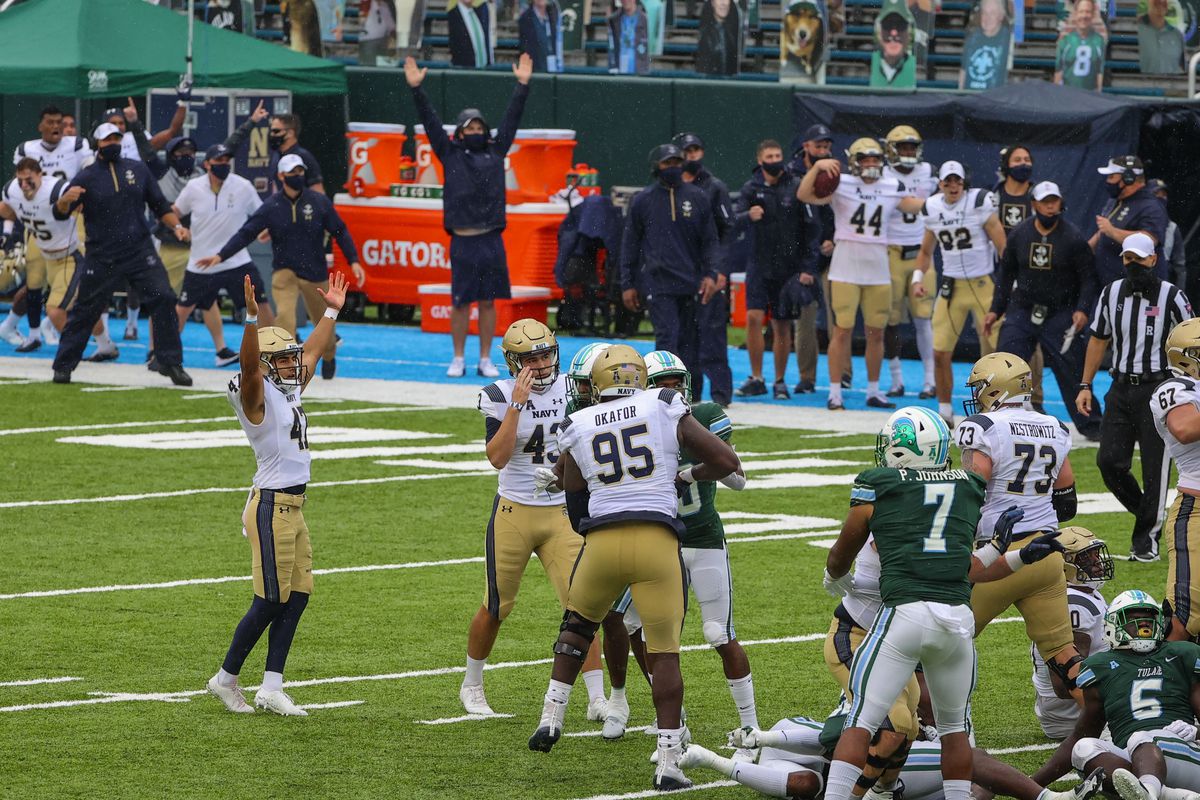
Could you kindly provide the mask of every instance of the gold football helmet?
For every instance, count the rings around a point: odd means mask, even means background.
[[[882,174],[882,162],[884,158],[884,152],[876,139],[869,137],[863,137],[854,141],[846,152],[849,170],[852,175],[870,179],[880,178]],[[880,166],[863,168],[859,162],[863,157],[875,156],[880,159]]]
[[[1030,366],[1022,359],[1006,352],[996,352],[983,357],[976,362],[966,382],[967,388],[971,390],[972,398],[964,402],[964,410],[968,416],[976,413],[993,411],[1006,403],[1024,402],[1028,400],[1032,391],[1032,372]]]
[[[281,389],[289,389],[301,387],[306,381],[307,367],[303,363],[303,348],[289,332],[283,328],[274,325],[257,329],[261,366],[266,370],[268,379]]]
[[[591,374],[592,397],[601,399],[628,396],[644,389],[647,384],[647,369],[643,357],[633,348],[627,345],[616,344],[610,346],[596,358]]]
[[[508,328],[503,338],[501,346],[511,376],[517,376],[523,367],[525,359],[531,356],[551,353],[553,360],[552,365],[534,370],[533,391],[540,393],[552,386],[559,373],[559,348],[554,332],[544,324],[531,318],[524,318],[513,322]]]
[[[1200,378],[1200,318],[1193,318],[1177,324],[1170,332],[1166,340],[1165,349],[1169,368],[1174,372],[1194,378]]]
[[[900,166],[908,168],[914,167],[921,162],[923,151],[923,141],[918,131],[913,127],[906,125],[897,125],[886,135],[885,148],[888,163],[894,166]],[[902,155],[897,147],[902,144],[912,144],[916,146],[915,154],[911,156]]]
[[[1088,586],[1097,589],[1106,581],[1112,579],[1114,574],[1114,562],[1108,551],[1106,543],[1089,530],[1079,526],[1061,527],[1058,540],[1064,547],[1064,569],[1068,584]]]

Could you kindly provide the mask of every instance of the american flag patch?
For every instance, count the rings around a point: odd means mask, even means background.
[[[1159,306],[1151,306],[1146,309],[1145,314],[1148,317],[1158,317],[1160,312]]]

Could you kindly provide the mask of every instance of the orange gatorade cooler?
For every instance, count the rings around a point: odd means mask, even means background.
[[[566,175],[572,167],[575,144],[575,131],[567,129],[522,129],[517,132],[506,159],[506,202],[511,205],[532,202],[545,202],[548,197],[566,186]],[[444,182],[443,167],[430,148],[423,124],[414,127],[416,145],[417,179],[418,183],[439,184]],[[447,135],[453,136],[454,126],[444,125]]]
[[[406,138],[404,125],[395,124],[351,122],[345,135],[348,141],[349,153],[348,163],[349,171],[345,187],[351,195],[370,197],[388,195],[391,184],[398,181],[403,147]]]
[[[730,287],[732,324],[737,327],[746,328],[746,309],[745,273],[736,272],[731,274],[729,283]]]

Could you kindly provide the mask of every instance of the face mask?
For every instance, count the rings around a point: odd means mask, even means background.
[[[119,159],[121,152],[121,144],[110,144],[101,146],[97,150],[97,155],[101,160],[111,162]]]
[[[760,164],[764,173],[773,177],[777,177],[784,173],[785,167],[784,163],[780,161],[781,162],[771,162]]]
[[[285,185],[290,188],[297,191],[303,190],[306,186],[306,176],[302,174],[298,175],[286,175],[284,178]]]
[[[463,134],[462,139],[465,146],[468,150],[477,151],[482,151],[487,147],[488,139],[488,135],[481,133],[474,133],[472,134]]]
[[[268,135],[269,147],[274,150],[278,150],[281,148],[286,137],[286,133],[274,134],[272,133]]]
[[[665,186],[672,188],[677,187],[682,183],[683,168],[680,166],[674,166],[665,168],[659,170],[658,176]]]
[[[1032,165],[1028,164],[1021,164],[1010,167],[1009,171],[1009,175],[1015,182],[1024,183],[1029,181],[1032,175],[1033,169]]]
[[[1122,184],[1118,182],[1119,183],[1105,183],[1105,189],[1109,197],[1114,199],[1119,196],[1123,188]]]
[[[1057,222],[1060,214],[1046,215],[1039,212],[1035,212],[1038,222],[1045,228],[1052,228]]]
[[[171,159],[171,164],[173,168],[179,176],[184,177],[191,175],[194,171],[195,167],[195,158],[192,156],[179,156]]]
[[[688,161],[684,163],[683,168],[684,172],[694,177],[698,175],[702,169],[702,161],[697,160],[695,161]]]
[[[1152,288],[1155,282],[1154,268],[1144,266],[1135,262],[1125,266],[1126,275],[1132,289],[1136,291]]]
[[[211,164],[209,168],[210,173],[219,180],[223,181],[228,177],[231,172],[232,164]]]

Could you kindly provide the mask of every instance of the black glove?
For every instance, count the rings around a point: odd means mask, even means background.
[[[674,482],[677,497],[682,498],[687,491],[691,483],[687,482],[677,475]]]
[[[993,544],[1002,555],[1006,552],[1012,541],[1013,528],[1017,522],[1024,518],[1024,510],[1018,506],[1012,505],[1002,512],[995,522],[993,534]]]
[[[1057,539],[1059,532],[1041,535],[1020,549],[1019,556],[1024,564],[1032,564],[1041,560],[1056,552],[1061,553],[1065,551],[1063,546]]]

